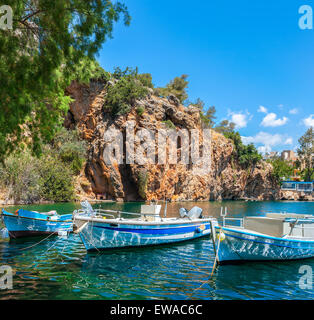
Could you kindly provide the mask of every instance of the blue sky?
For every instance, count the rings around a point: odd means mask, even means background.
[[[217,110],[217,122],[226,119],[236,121],[238,130],[246,143],[253,142],[262,151],[293,149],[298,145],[297,141],[310,125],[314,126],[314,30],[301,30],[297,24],[301,15],[297,12],[301,5],[310,5],[314,10],[314,1],[300,0],[257,0],[251,1],[241,0],[233,1],[213,0],[209,1],[201,0],[188,1],[184,0],[125,0],[132,18],[131,27],[125,27],[121,22],[116,25],[112,39],[104,44],[98,59],[104,69],[111,71],[115,66],[126,67],[138,67],[141,73],[147,72],[152,74],[155,86],[163,86],[176,76],[188,74],[190,83],[188,88],[189,100],[193,101],[200,97],[209,106],[214,105]]]

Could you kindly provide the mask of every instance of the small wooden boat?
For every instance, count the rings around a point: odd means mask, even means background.
[[[141,205],[141,213],[122,212],[110,210],[93,209],[85,203],[85,208],[74,213],[74,222],[77,228],[76,232],[80,234],[81,239],[87,251],[129,247],[138,247],[165,244],[173,243],[197,238],[211,234],[211,221],[215,218],[207,217],[203,217],[201,208],[195,207],[188,212],[183,207],[180,211],[180,218],[168,218],[159,216],[161,205],[154,204],[146,205]],[[137,216],[133,218],[129,216]]]
[[[230,218],[224,218],[223,226],[215,226],[216,233],[213,239],[218,263],[233,263],[243,261],[255,261],[278,260],[278,261],[302,259],[314,257],[314,216],[310,215],[279,213],[269,213],[263,216],[246,217],[242,219]],[[240,220],[240,226],[227,226],[225,222],[227,219]]]
[[[2,209],[1,217],[4,224],[8,231],[10,238],[17,238],[35,236],[39,236],[53,234],[57,234],[60,232],[69,232],[73,231],[73,225],[72,214],[58,215],[56,211],[52,211],[43,213],[33,211],[29,211],[22,209],[17,210],[13,213],[8,212]]]

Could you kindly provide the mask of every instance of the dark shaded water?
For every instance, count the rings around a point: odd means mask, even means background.
[[[14,269],[13,290],[0,290],[0,299],[314,299],[313,291],[300,289],[299,282],[301,275],[299,271],[300,266],[307,265],[314,267],[314,259],[290,262],[270,263],[249,263],[238,265],[219,266],[211,280],[210,276],[214,259],[212,247],[208,237],[175,245],[113,251],[100,253],[86,253],[78,235],[71,234],[67,239],[51,237],[37,245],[39,239],[17,240],[9,242],[0,238],[0,265],[9,265]],[[242,216],[284,211],[299,213],[313,214],[314,203],[304,202],[238,202],[168,203],[168,216],[176,216],[180,207],[190,208],[197,205],[203,208],[205,213],[219,218],[221,205],[228,207],[230,216]],[[60,213],[70,213],[81,206],[74,204],[52,204],[54,205],[22,206],[27,209],[42,211],[55,209]],[[127,203],[123,204],[107,203],[101,204],[101,208],[107,208],[139,212],[141,203]],[[18,207],[7,207],[8,211],[14,212]]]

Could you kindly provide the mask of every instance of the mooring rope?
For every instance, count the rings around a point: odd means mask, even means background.
[[[20,251],[28,249],[34,247],[38,245],[49,238],[53,235],[55,235],[55,233],[52,233],[49,235],[48,236],[37,243],[28,247],[24,248],[16,249]]]
[[[212,279],[213,274],[216,267],[216,264],[218,259],[219,247],[220,249],[221,236],[222,228],[220,228],[218,243],[216,254],[215,253],[215,258],[212,270],[210,276],[209,280],[206,281],[201,284],[202,285],[192,291],[192,293],[187,296],[186,300],[192,297],[192,296],[195,292],[199,290]]]

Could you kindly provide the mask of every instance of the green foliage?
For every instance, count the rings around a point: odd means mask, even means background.
[[[166,126],[168,129],[176,129],[176,128],[172,121],[168,119],[169,120],[162,121]]]
[[[200,118],[202,122],[204,128],[213,128],[215,124],[215,121],[214,121],[216,118],[215,113],[216,115],[216,110],[215,106],[213,106],[209,107],[205,112],[205,104],[199,97],[196,102],[191,104],[193,106],[199,108],[200,112]]]
[[[73,174],[71,168],[63,163],[53,158],[46,158],[42,160],[41,165],[39,169],[40,175],[39,183],[40,189],[40,194],[41,198],[50,201],[59,202],[66,201],[70,201],[74,200],[74,195]]]
[[[6,190],[9,198],[26,203],[30,203],[37,202],[41,200],[58,201],[70,201],[74,199],[74,193],[73,176],[79,173],[86,158],[86,144],[79,139],[77,131],[68,131],[62,128],[51,143],[43,146],[45,152],[40,158],[32,156],[29,152],[14,153],[9,156],[0,167],[0,186]]]
[[[75,175],[79,174],[81,170],[86,159],[87,143],[79,138],[79,134],[77,130],[67,130],[63,128],[55,135],[53,142],[53,150],[55,154],[59,157],[61,161],[69,165],[70,168]]]
[[[230,133],[230,134],[234,133],[235,125],[233,122],[229,122],[228,120],[222,120],[218,126],[215,126],[214,130],[220,133],[225,135]]]
[[[242,142],[241,135],[237,132],[225,132],[224,134],[226,138],[230,139],[232,140],[235,147],[234,154],[240,165],[241,165],[247,168],[256,165],[260,160],[261,162],[262,157],[258,152],[253,144],[245,145]]]
[[[282,178],[289,179],[289,177],[293,175],[293,167],[286,161],[280,159],[280,158],[276,158],[278,159],[267,160],[268,163],[272,164],[273,168],[272,176],[276,179],[277,183],[280,183]]]
[[[142,199],[144,199],[146,198],[147,186],[149,177],[149,173],[145,170],[143,170],[139,172],[138,177],[138,192]]]
[[[50,140],[63,121],[63,117],[67,112],[71,99],[65,95],[65,89],[73,79],[86,81],[89,77],[88,72],[97,74],[101,72],[94,59],[95,55],[99,50],[106,39],[112,36],[113,25],[122,15],[127,26],[131,20],[124,3],[107,0],[92,1],[78,0],[34,0],[24,1],[18,0],[7,3],[12,7],[14,15],[12,30],[0,30],[0,50],[1,54],[0,65],[0,156],[2,161],[10,152],[19,147],[24,137],[21,125],[27,125],[31,139],[28,141],[34,153],[41,154],[41,144]]]
[[[40,200],[40,182],[39,184],[40,175],[38,169],[40,165],[40,161],[36,158],[32,157],[29,152],[24,152],[19,154],[11,155],[7,158],[5,162],[5,166],[1,165],[0,168],[0,183],[1,187],[7,191],[7,199],[12,199],[26,203],[32,203]]]
[[[137,79],[141,82],[144,87],[152,88],[153,90],[154,86],[152,82],[152,75],[148,73],[142,73],[144,74],[139,74],[137,75]]]
[[[305,164],[305,168],[302,173],[305,181],[312,181],[314,173],[314,156],[313,158],[314,150],[314,131],[313,127],[310,127],[306,132],[298,141],[300,145],[301,146],[297,149],[298,155],[301,160]]]
[[[141,106],[137,108],[136,111],[139,116],[141,116],[145,111],[144,107]]]
[[[156,93],[161,96],[166,97],[172,94],[176,96],[179,99],[180,103],[184,103],[184,101],[186,101],[188,97],[186,90],[188,86],[188,81],[186,80],[188,76],[189,75],[182,75],[179,77],[177,77],[170,81],[170,83],[166,85],[165,89],[161,87],[157,89]]]
[[[137,69],[133,70],[128,68],[122,72],[120,68],[116,68],[115,72],[113,73],[114,83],[108,86],[104,106],[105,111],[110,110],[113,117],[114,116],[121,115],[126,113],[130,111],[136,100],[142,98],[148,94],[148,89],[143,86],[142,82],[138,80],[138,76]]]

